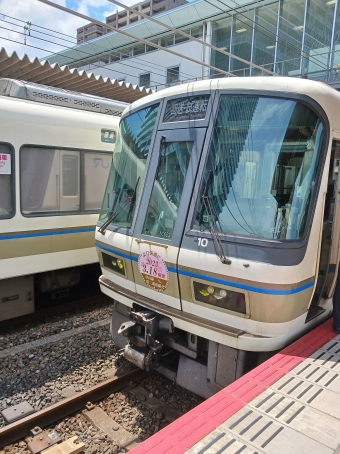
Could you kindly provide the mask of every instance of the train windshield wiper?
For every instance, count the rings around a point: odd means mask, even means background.
[[[136,199],[136,189],[137,189],[140,178],[141,177],[138,177],[133,193],[131,197],[131,201],[129,209],[127,216],[127,220],[128,220],[131,213],[135,205]]]
[[[110,217],[105,222],[98,230],[101,234],[105,234],[105,232],[109,224],[111,224],[116,218],[123,210],[123,209],[127,207],[125,203],[124,206],[119,210],[112,213]],[[136,197],[136,192],[140,177],[138,177],[133,193],[129,200],[130,205],[127,217],[128,217],[131,212],[132,208],[135,203]]]
[[[213,180],[213,175],[211,169],[208,174],[208,179],[207,177],[206,185],[202,197],[202,205],[199,217],[199,225],[203,224],[203,215],[204,211],[206,211],[210,228],[210,232],[211,232],[216,252],[220,259],[223,264],[231,264],[231,260],[225,256],[223,249],[222,243],[216,225],[215,217],[212,210],[211,203],[210,199],[208,195],[208,191]]]

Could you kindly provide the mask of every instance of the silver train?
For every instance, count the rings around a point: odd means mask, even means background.
[[[115,152],[96,232],[96,246],[102,270],[101,290],[115,301],[111,329],[113,341],[124,350],[126,359],[146,370],[156,369],[186,388],[206,398],[233,381],[266,358],[330,316],[339,260],[340,203],[339,188],[340,141],[340,93],[322,83],[283,77],[255,77],[208,80],[169,88],[132,104],[123,114]]]
[[[65,295],[66,290],[80,282],[80,268],[98,261],[94,246],[94,232],[111,163],[120,117],[127,104],[106,99],[37,84],[8,79],[0,79],[0,299],[0,321],[34,312],[37,292],[54,297]]]

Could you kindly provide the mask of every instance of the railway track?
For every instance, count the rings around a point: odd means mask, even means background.
[[[87,390],[81,392],[74,396],[65,399],[49,407],[34,413],[16,421],[0,429],[0,447],[3,447],[27,436],[32,429],[37,426],[44,428],[54,424],[69,415],[83,409],[90,408],[89,403],[94,403],[149,375],[150,374],[140,369],[136,369],[119,377],[115,377],[107,380]]]
[[[180,388],[171,381],[156,373],[148,374],[140,370],[131,372],[131,364],[127,362],[112,342],[109,332],[111,305],[105,302],[91,308],[70,313],[69,304],[64,314],[50,317],[3,331],[0,335],[0,361],[3,367],[3,373],[0,378],[0,454],[31,454],[27,444],[33,439],[29,432],[36,426],[48,427],[47,431],[54,431],[60,434],[60,439],[65,442],[75,436],[85,445],[84,454],[113,454],[124,452],[164,427],[171,421],[200,403],[200,398]],[[34,413],[19,420],[6,420],[3,416],[4,411],[11,410],[26,402]]]

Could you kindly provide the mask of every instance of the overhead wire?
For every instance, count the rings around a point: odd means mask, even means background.
[[[38,33],[52,37],[58,39],[63,40],[70,43],[75,44],[75,43],[69,40],[65,40],[65,38],[60,38],[45,32],[42,32],[31,28],[31,31],[34,31]],[[0,20],[11,25],[13,25],[17,27],[22,27],[22,26],[13,22],[8,21],[0,17]],[[30,34],[29,36],[31,36]]]
[[[17,41],[13,39],[7,38],[3,36],[0,36],[0,39],[4,39],[5,41],[9,41],[13,43],[22,44],[20,41]],[[129,95],[131,96],[124,96],[124,102],[129,102],[129,99],[136,100],[136,96],[133,94]],[[36,49],[41,50],[46,52],[48,50],[41,48],[43,47],[34,46],[31,44],[26,44],[26,46],[31,47],[34,49]],[[98,95],[92,95],[95,96],[100,96]],[[67,88],[64,89],[67,90]],[[103,96],[104,98],[106,97],[104,96]],[[58,88],[57,86],[56,88]],[[108,99],[110,99],[109,97]]]
[[[117,0],[106,0],[109,2],[124,8],[127,11],[131,11],[139,16],[143,17],[149,21],[157,24],[178,34],[187,38],[187,39],[195,41],[203,45],[212,49],[229,57],[240,61],[247,64],[252,67],[259,69],[272,75],[276,75],[272,71],[268,70],[240,57],[230,53],[215,46],[190,35],[183,31],[170,26],[166,24],[131,7],[124,5]]]
[[[275,16],[276,20],[279,15],[280,20],[283,21],[288,24],[294,28],[294,24],[289,21],[281,16],[282,15],[275,14],[269,7],[269,5],[266,5],[266,4],[261,7],[267,10],[272,12],[276,17]],[[318,39],[306,32],[306,30],[304,30],[304,34],[309,38],[320,44],[324,47],[328,47],[327,45]],[[231,1],[236,4],[238,9],[241,5],[234,0]],[[220,0],[216,0],[226,6],[230,7]],[[340,52],[338,51],[333,51],[336,52]],[[321,54],[316,54],[319,55],[323,55]]]
[[[134,57],[137,63],[142,62],[140,63],[151,65],[157,68],[166,69],[164,65],[160,65],[152,62],[147,61],[140,57]],[[192,80],[196,80],[198,77],[188,73],[182,71],[181,74],[188,77],[184,79],[185,81]],[[124,65],[131,67],[138,70],[144,70],[145,72],[145,67],[138,68],[130,64],[128,64],[124,61]],[[116,56],[120,54],[124,55],[124,53],[120,51],[115,52],[111,50],[110,55],[114,55]],[[54,36],[37,30],[31,29],[31,31],[34,31],[54,37],[58,39],[62,39]],[[167,85],[160,82],[153,81],[154,86],[160,86]],[[82,50],[77,50],[83,53],[88,56],[93,57],[93,55],[89,53]],[[4,22],[12,24],[12,25],[20,27],[20,25],[10,22],[0,18]],[[56,43],[51,41],[51,43],[65,47],[65,49],[73,49],[58,43]],[[17,20],[26,23],[26,22],[16,18],[10,16],[6,16],[14,20]],[[164,74],[157,73],[153,71],[155,75],[156,74],[164,78]],[[36,36],[31,35],[29,36],[39,40],[40,38]],[[74,59],[72,63],[80,61],[78,59]],[[45,30],[52,31],[52,30],[42,26]],[[115,70],[107,68],[106,69],[114,72]],[[107,54],[107,49],[105,49],[105,54]],[[95,63],[91,63],[93,67]],[[98,65],[97,67],[103,67]],[[69,36],[68,34],[64,36]],[[125,73],[119,72],[123,74]],[[7,15],[2,15],[5,16]],[[34,25],[36,24],[31,24]],[[102,46],[97,46],[100,47]]]
[[[184,72],[181,73],[185,76],[189,76],[184,80],[193,79],[197,79],[197,77],[191,74]],[[46,41],[60,46],[65,48],[66,49],[73,49],[62,44],[47,40]],[[135,69],[140,70],[145,70],[145,67],[136,67],[130,64],[130,65],[124,62],[124,65],[129,66]],[[87,56],[93,57],[91,56],[93,55],[89,53],[82,50],[77,50],[82,53],[83,53]],[[140,60],[144,64],[149,62],[141,58],[135,57],[136,60]],[[124,54],[123,52],[112,52],[114,51],[110,52],[111,55],[115,55]],[[20,27],[21,26],[10,22],[3,19],[0,19],[1,20],[7,23]],[[159,65],[155,64],[154,66],[157,67],[157,66],[162,69],[166,69],[163,65]],[[36,39],[43,39],[38,37],[31,34],[30,37],[32,37]],[[156,74],[162,77],[164,76],[164,74],[158,73],[154,71],[152,71]],[[22,34],[22,32],[18,32],[14,30],[7,29],[7,30]],[[154,81],[154,83],[160,85],[164,85],[164,84]],[[105,68],[113,71],[115,71],[113,69]],[[39,32],[37,33],[41,33],[45,34],[44,32]],[[1,27],[5,29],[7,28],[3,27]],[[104,53],[107,53],[107,49],[106,52]],[[100,64],[99,67],[101,67]],[[56,38],[59,39],[61,38]],[[124,60],[126,59],[121,59]]]
[[[55,33],[65,36],[75,39],[77,39],[70,35],[69,35],[56,31],[50,29],[39,25],[37,24],[33,24],[32,22],[32,26],[33,26],[44,29],[49,31],[53,31]],[[1,16],[7,17],[11,19],[16,20],[25,24],[27,24],[27,21],[17,18],[10,16],[7,14],[0,13]]]
[[[238,11],[237,14],[243,16],[250,23],[254,24],[257,28],[257,31],[265,36],[270,37],[265,33],[258,29],[258,27],[263,28],[267,32],[275,36],[276,39],[284,42],[293,48],[297,50],[299,55],[306,54],[305,56],[308,58],[311,58],[311,56],[305,53],[302,49],[275,33],[269,30],[248,17],[243,13]],[[235,8],[231,8],[220,0],[216,0],[220,3],[229,9],[226,11],[216,5],[213,5],[221,11],[225,13],[233,12]],[[249,26],[247,22],[243,21],[237,16],[237,20],[247,26]],[[318,60],[313,56],[313,61],[319,64],[325,64]],[[237,5],[240,6],[235,0],[231,0]],[[230,14],[227,18],[232,17],[234,14]],[[203,0],[206,2],[211,3],[207,0]],[[327,65],[324,66],[328,69]]]
[[[294,45],[288,41],[285,40],[276,33],[272,32],[263,26],[250,19],[242,13],[238,12],[238,14],[239,14],[246,17],[247,21],[250,22],[254,23],[257,27],[261,27],[267,32],[275,36],[276,39],[280,39],[284,41],[289,45],[292,47],[295,47],[295,49],[298,49],[299,53],[302,53],[301,49]],[[228,11],[225,11],[216,5],[213,4],[207,0],[204,0],[208,3],[212,5],[223,13],[227,13],[231,11],[235,11],[240,8],[244,8],[245,7],[240,5],[234,0],[233,0],[234,2],[237,6],[237,8],[231,8],[220,0],[216,0],[220,3],[225,6],[229,8]],[[8,17],[9,17],[15,20],[17,20],[23,23],[27,23],[25,21],[6,15],[3,16]],[[51,29],[34,24],[33,25],[45,30],[51,31]],[[126,63],[125,59],[123,59],[124,61],[124,65],[129,66],[135,69],[139,69],[141,68],[135,67]],[[111,71],[117,72],[121,74],[129,75],[124,72],[111,69],[113,70]],[[151,82],[156,84],[154,85],[160,85],[168,85],[166,84],[162,84],[155,81]],[[76,51],[81,52],[86,54],[90,56],[93,56],[90,54],[85,52],[78,49]],[[102,66],[100,65],[96,65],[92,62],[92,66],[102,68]],[[184,75],[189,75],[193,79],[197,80],[197,77],[196,77],[192,75],[186,74]],[[321,62],[314,57],[313,56],[314,62],[323,63]],[[51,36],[57,39],[61,39],[60,38],[46,33],[47,34],[45,35]],[[263,34],[268,37],[270,36],[266,34],[259,30],[256,30],[259,32]],[[55,33],[61,34],[61,35],[70,37],[70,35],[66,35],[62,33],[58,32]],[[135,57],[135,60],[139,59],[144,62],[145,62],[142,58],[138,57]],[[244,22],[238,18],[239,22],[249,25]],[[162,23],[158,21],[161,26],[167,27]],[[112,2],[113,3],[120,3],[111,0],[107,0]],[[41,32],[37,30],[35,31],[39,33],[45,34],[44,32]],[[254,3],[258,4],[256,3],[262,3],[262,0]],[[33,37],[36,39],[41,39],[43,38]],[[70,49],[66,46],[62,46],[62,44],[61,46],[67,48],[65,49]],[[100,23],[104,26],[106,26],[106,24],[102,23]],[[190,37],[191,36],[184,33],[183,34],[188,36]],[[87,20],[92,20],[92,18],[88,18]],[[77,58],[72,60],[77,61]],[[106,68],[106,70],[111,70],[108,68]],[[59,43],[53,43],[56,44],[60,45]],[[12,24],[16,26],[18,25],[16,24]],[[111,52],[112,55],[115,52]],[[149,65],[152,62],[148,62]],[[216,50],[219,51],[218,47]],[[155,73],[159,76],[160,74]],[[254,4],[253,2],[249,4]],[[138,15],[138,13],[140,12],[136,11]],[[11,22],[5,21],[6,22],[10,23]],[[325,67],[328,69],[328,66]],[[121,53],[124,55],[122,51]],[[309,55],[307,56],[311,58]],[[186,58],[184,57],[182,56],[182,58]],[[45,41],[49,42],[48,40]],[[161,68],[161,65],[157,65],[160,66]],[[150,17],[147,18],[150,19]],[[233,58],[233,56],[230,57]],[[219,70],[218,67],[217,70]],[[116,31],[118,30],[113,30]],[[107,49],[106,52],[107,54]]]
[[[135,36],[122,29],[114,27],[97,20],[85,15],[63,6],[55,3],[48,0],[36,0],[42,3],[49,5],[55,8],[66,12],[76,16],[87,20],[98,25],[103,26],[111,30],[123,35],[127,36],[133,42],[138,41],[146,44],[157,49],[162,50],[169,53],[186,60],[190,61],[199,65],[204,66],[217,71],[222,74],[227,75],[234,77],[234,74],[231,73],[190,57],[189,56],[185,56],[168,48],[163,47],[150,41]]]
[[[184,36],[188,39],[194,40],[199,42],[203,45],[210,47],[214,50],[221,53],[226,55],[231,58],[238,59],[242,61],[251,66],[259,68],[263,71],[273,73],[265,68],[259,66],[253,63],[240,58],[239,57],[224,51],[203,41],[194,38],[181,30],[177,30],[160,21],[146,15],[141,12],[130,7],[124,5],[116,0],[107,0],[110,2],[115,4],[140,16],[143,17],[149,21],[154,22],[165,28],[172,30],[173,32]],[[266,37],[270,37],[267,32],[275,36],[275,40],[279,40],[286,42],[289,46],[293,47],[298,50],[298,53],[301,54],[302,50],[297,46],[296,46],[277,34],[272,32],[262,25],[257,23],[253,20],[248,18],[245,14],[238,12],[238,13],[245,17],[249,21],[253,23],[257,26],[257,31],[261,33]],[[323,65],[328,69],[328,66],[313,56],[312,58],[315,63]],[[220,0],[216,0],[221,4],[229,8],[227,12],[231,10],[236,10],[236,8],[231,8]],[[213,4],[207,0],[206,1],[210,4],[224,12],[219,6]],[[242,7],[234,0],[233,0],[237,7],[240,8]],[[238,20],[248,26],[246,23],[238,18]],[[259,29],[259,27],[264,29],[266,33]],[[307,55],[310,59],[311,59],[311,55]]]
[[[73,49],[59,43],[55,43],[55,42],[31,35],[29,37],[36,39],[53,44],[58,45],[67,49]],[[120,71],[116,69],[110,68],[105,69],[114,73],[118,73],[127,76],[136,77],[135,75],[126,73],[126,71]],[[153,80],[149,82],[153,84],[146,88],[152,88],[160,86],[165,86],[169,84],[163,83]],[[24,33],[4,27],[0,26],[2,29],[23,35]],[[143,69],[126,63],[124,59],[124,65],[138,70]],[[189,79],[185,79],[181,82],[198,79],[195,76],[189,75],[190,77]],[[103,66],[97,65],[94,63],[91,65],[97,68],[103,68]],[[47,50],[36,47],[38,49],[46,51]],[[156,74],[163,77],[163,74]],[[17,42],[19,41],[10,40],[9,41]],[[91,56],[91,54],[81,51],[87,54]],[[35,47],[34,45],[29,47]],[[5,37],[1,39],[6,39]]]

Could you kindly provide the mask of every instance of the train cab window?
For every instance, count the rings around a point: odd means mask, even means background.
[[[3,219],[12,217],[14,213],[14,198],[13,175],[13,155],[11,147],[9,145],[0,143],[0,219]]]
[[[23,147],[20,152],[21,200],[21,207],[23,214],[30,215],[48,214],[73,212],[78,213],[85,211],[99,211],[100,206],[104,191],[104,185],[107,178],[112,155],[111,153],[93,152],[70,150],[62,150],[39,147]]]
[[[145,222],[143,230],[143,234],[171,240],[183,189],[186,175],[194,142],[190,141],[184,141],[182,142],[175,142],[163,143],[160,152],[160,159],[157,171],[156,178],[148,208]]]
[[[316,176],[323,136],[323,125],[316,113],[304,104],[292,100],[249,96],[222,96],[218,115],[207,159],[204,178],[196,212],[194,228],[209,228],[212,219],[219,232],[233,235],[269,239],[292,240],[301,238],[304,234],[307,219],[316,182]],[[203,195],[210,203],[201,205]],[[208,205],[210,212],[206,211]]]
[[[112,224],[119,227],[126,228],[130,228],[131,226],[135,208],[139,197],[145,170],[146,163],[149,153],[150,145],[158,113],[159,104],[142,109],[122,119],[120,126],[107,185],[105,192],[99,220],[103,222],[112,217]]]

